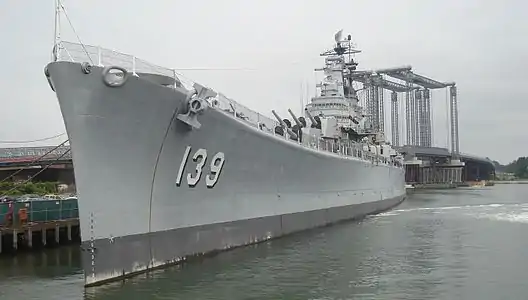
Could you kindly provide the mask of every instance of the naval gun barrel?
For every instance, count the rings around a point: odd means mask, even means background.
[[[289,135],[295,139],[297,139],[297,134],[293,132],[290,128],[287,127],[285,123],[273,109],[272,111],[273,115],[274,115],[282,127],[287,131]]]
[[[308,109],[305,109],[305,113],[308,118],[309,118],[312,123],[313,124],[317,124],[316,120],[313,117],[309,112]]]
[[[302,124],[299,120],[294,114],[291,109],[288,109],[288,113],[289,112],[293,119],[299,127],[300,128],[302,128]]]
[[[298,132],[299,142],[302,142],[302,139],[303,135],[302,130],[303,126],[299,119],[298,119],[292,111],[291,109],[288,109],[288,111],[292,117],[293,119],[296,123],[298,127]]]

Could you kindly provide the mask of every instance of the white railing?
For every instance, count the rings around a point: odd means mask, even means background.
[[[98,66],[115,65],[122,67],[133,73],[150,73],[168,76],[177,79],[175,75],[176,73],[174,69],[167,68],[156,65],[140,59],[132,55],[127,54],[95,46],[87,45],[83,45],[76,43],[62,41],[60,46],[58,60],[81,62],[88,62]]]
[[[174,78],[176,82],[180,82],[185,87],[189,89],[193,86],[194,82],[190,79],[180,74],[174,69],[167,68],[156,65],[140,59],[132,55],[126,54],[96,46],[86,45],[62,41],[58,49],[58,53],[57,60],[64,61],[70,61],[82,63],[87,62],[99,66],[104,66],[113,65],[122,67],[133,74],[142,73],[149,73],[162,75]],[[346,142],[334,143],[307,135],[303,135],[303,142],[299,144],[305,147],[349,157],[353,157],[377,164],[386,164],[401,165],[395,160],[364,150],[362,144],[351,142]],[[270,134],[280,136],[275,133],[275,127],[280,125],[278,121],[269,117],[254,111],[218,92],[214,107],[234,116],[252,126]],[[279,137],[287,139],[288,134]]]
[[[63,41],[60,46],[58,60],[78,62],[87,62],[99,66],[116,65],[126,69],[134,74],[139,73],[149,73],[162,75],[174,78],[177,82],[181,82],[185,87],[190,89],[193,86],[194,82],[188,78],[180,74],[174,69],[167,68],[156,65],[140,59],[134,56],[95,46],[85,45]],[[249,123],[256,127],[263,123],[271,132],[278,123],[277,121],[252,110],[241,104],[221,94],[219,94],[216,100],[220,109],[234,113],[240,118],[244,119]]]

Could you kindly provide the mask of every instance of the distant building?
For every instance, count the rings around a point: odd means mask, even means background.
[[[498,180],[502,180],[506,181],[513,180],[517,179],[514,173],[498,172],[496,174],[496,179]]]

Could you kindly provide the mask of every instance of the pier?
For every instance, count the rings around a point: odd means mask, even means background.
[[[77,200],[32,200],[34,201],[20,202],[0,203],[0,254],[5,253],[15,253],[20,250],[29,250],[80,242],[79,218],[78,215]]]
[[[413,185],[418,188],[454,188],[463,186],[467,186],[475,182],[482,181],[489,182],[494,180],[495,176],[495,168],[493,164],[490,160],[466,154],[453,155],[448,149],[444,148],[434,147],[406,146],[397,149],[405,155],[406,178],[406,182]]]

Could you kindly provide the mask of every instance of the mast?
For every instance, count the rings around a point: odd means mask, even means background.
[[[52,61],[57,61],[59,57],[60,53],[60,37],[60,7],[61,5],[60,0],[54,0],[54,37],[52,55]]]
[[[334,48],[321,53],[320,56],[325,56],[326,69],[328,69],[330,62],[338,60],[342,63],[339,70],[341,79],[343,86],[343,96],[348,99],[355,98],[355,95],[352,84],[352,76],[356,69],[357,64],[351,55],[362,52],[354,47],[351,40],[351,35],[349,35],[344,39],[342,39],[342,29],[334,35],[335,44]],[[324,71],[325,68],[321,69],[316,69],[316,71]],[[337,71],[334,66],[329,67],[335,71]],[[338,74],[334,74],[335,77]]]
[[[300,86],[300,100],[299,98],[300,104],[300,109],[301,117],[304,113],[304,81],[301,81]]]

